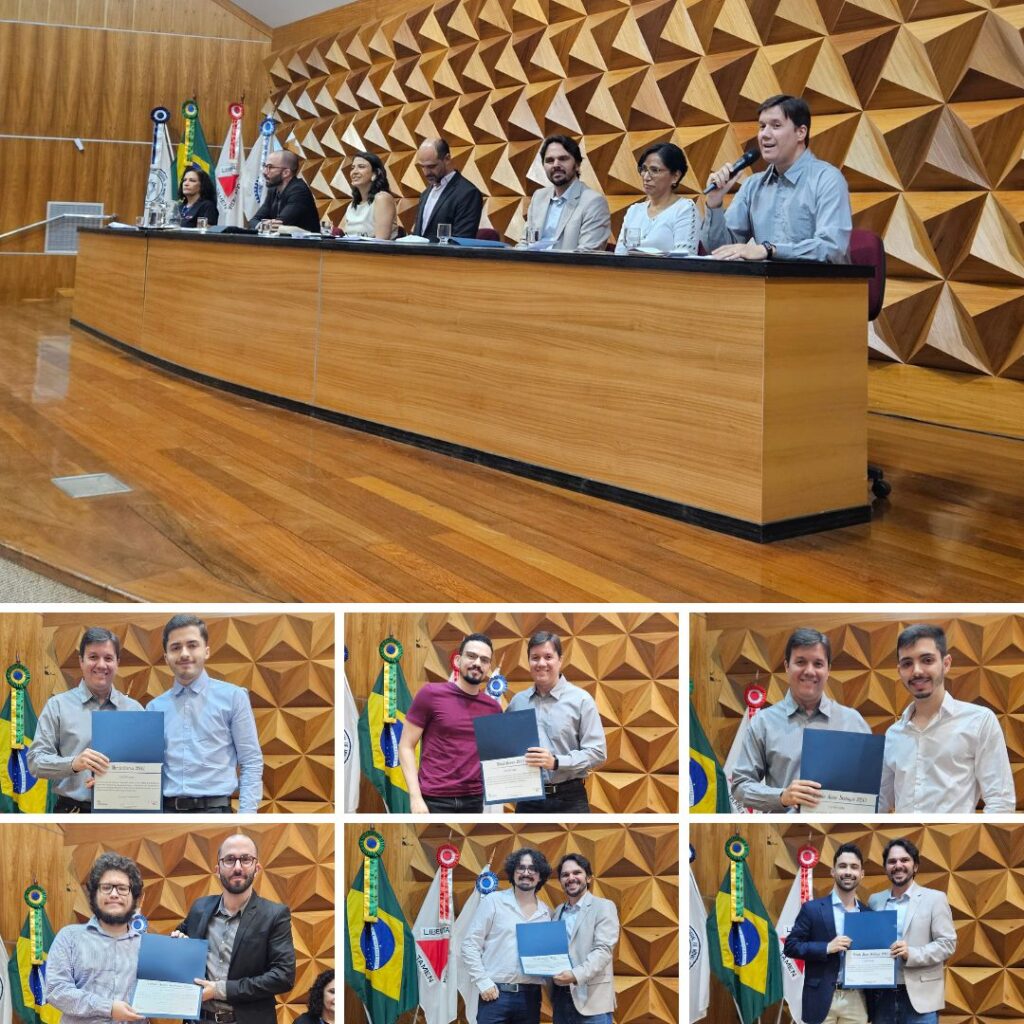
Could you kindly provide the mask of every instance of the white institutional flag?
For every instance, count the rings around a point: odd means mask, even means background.
[[[0,938],[0,1024],[12,1024],[12,1005],[10,995],[8,968],[8,958],[2,938]]]
[[[693,873],[692,865],[690,865],[689,948],[689,1020],[691,1024],[707,1016],[710,997],[710,963],[707,945],[706,923],[707,913]]]
[[[260,133],[255,144],[242,165],[242,176],[243,214],[245,222],[251,220],[262,204],[266,194],[267,187],[263,174],[263,165],[270,154],[283,149],[274,134],[276,123],[272,118],[265,118],[260,126]]]
[[[243,112],[242,104],[232,103],[228,107],[230,121],[214,173],[219,218],[218,223],[222,226],[244,226],[243,202],[242,193],[245,156],[241,120]]]
[[[345,688],[343,714],[343,744],[344,808],[345,814],[357,811],[358,807],[360,783],[360,759],[357,728],[359,716],[344,668],[342,667]]]
[[[750,728],[751,715],[745,711],[723,768],[723,773],[730,788],[729,798],[733,813],[747,813],[748,809],[744,807],[733,798],[731,791],[732,775],[739,758],[745,737]]]
[[[426,1024],[450,1024],[457,1016],[457,971],[451,944],[453,915],[452,910],[452,869],[439,866],[412,928],[415,943],[419,992],[419,1005],[423,1012]],[[442,881],[447,893],[446,907],[441,907]]]
[[[478,884],[462,908],[453,928],[451,941],[454,961],[456,970],[455,979],[458,991],[462,995],[464,1006],[464,1015],[466,1024],[476,1024],[479,995],[478,989],[471,979],[461,953],[462,944],[483,897]],[[490,864],[478,876],[478,880],[490,871]]]
[[[170,115],[166,107],[156,107],[150,114],[153,125],[153,133],[145,200],[145,206],[161,203],[174,203],[177,199],[178,183],[176,179],[175,162],[167,127],[167,122]]]
[[[780,944],[780,953],[782,965],[783,991],[784,998],[789,1007],[793,1021],[798,1024],[802,1021],[802,996],[804,976],[804,966],[802,961],[794,961],[782,953],[782,947],[794,924],[802,904],[801,895],[801,873],[799,869],[776,924],[776,929]]]

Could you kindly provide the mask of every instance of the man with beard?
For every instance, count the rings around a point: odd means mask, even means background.
[[[919,850],[908,838],[890,840],[883,852],[883,862],[886,874],[892,884],[891,890],[873,894],[868,901],[871,910],[895,910],[897,914],[897,939],[890,948],[896,963],[896,990],[882,989],[876,993],[872,1024],[938,1024],[938,1011],[944,1008],[944,964],[955,951],[957,938],[947,897],[942,891],[920,887],[914,880],[920,865]]]
[[[554,918],[565,922],[569,938],[569,952],[573,968],[553,976],[549,991],[552,1004],[553,1024],[612,1024],[612,1012],[616,1003],[612,962],[613,950],[619,939],[619,923],[616,907],[611,901],[594,896],[590,889],[593,879],[590,861],[579,853],[568,853],[559,862],[557,874],[567,900],[554,912]]]
[[[215,873],[222,889],[222,894],[202,897],[192,905],[184,921],[172,935],[207,939],[209,943],[206,977],[194,979],[203,988],[202,1020],[218,1024],[276,1024],[276,995],[290,991],[295,981],[295,955],[288,907],[262,898],[251,887],[260,868],[256,844],[251,838],[238,834],[225,839],[218,851]]]
[[[294,226],[309,232],[320,233],[320,222],[315,200],[309,187],[298,175],[299,157],[289,150],[280,150],[270,154],[263,168],[264,179],[269,187],[263,203],[252,219],[251,227],[256,228],[262,220],[277,226]]]
[[[248,692],[241,687],[209,677],[204,666],[210,655],[208,628],[203,620],[193,615],[175,615],[165,624],[162,637],[165,661],[175,677],[171,688],[151,701],[145,710],[164,712],[165,757],[162,782],[165,813],[232,813],[231,796],[238,789],[240,813],[257,813],[262,795],[263,758]]]
[[[516,813],[586,813],[590,810],[585,785],[587,774],[605,762],[607,754],[606,739],[600,716],[593,698],[584,690],[569,683],[562,673],[562,646],[560,637],[542,630],[530,637],[527,650],[533,687],[514,695],[508,706],[508,712],[533,709],[537,716],[540,745],[527,750],[526,764],[544,770],[544,799],[517,802]]]
[[[901,813],[974,813],[981,799],[985,813],[1013,813],[1016,808],[1016,794],[1006,744],[996,716],[989,708],[953,698],[944,685],[953,659],[948,652],[946,636],[941,627],[918,623],[903,630],[897,640],[898,673],[913,701],[886,734],[879,810]]]
[[[479,812],[483,811],[483,782],[473,723],[476,718],[501,713],[501,706],[484,691],[493,660],[493,644],[487,635],[475,633],[465,637],[460,645],[455,679],[424,685],[412,700],[400,738],[398,755],[410,796],[410,805],[412,813]],[[418,770],[416,760],[416,747],[419,742],[421,746]]]
[[[110,1021],[140,1021],[145,1019],[133,1010],[130,1004],[136,981],[139,946],[142,932],[130,928],[129,923],[139,904],[143,888],[141,873],[133,860],[114,853],[103,853],[93,864],[85,887],[93,915],[85,925],[70,925],[61,929],[52,942],[46,962],[46,1001],[61,1011],[65,1024],[99,1024]]]
[[[106,756],[91,748],[93,711],[142,711],[142,705],[117,689],[114,684],[120,660],[121,646],[118,636],[105,628],[93,627],[85,630],[79,644],[81,680],[77,687],[51,696],[42,710],[27,757],[30,772],[36,777],[49,779],[57,796],[55,813],[91,813],[92,795],[88,783],[94,776],[104,774],[110,763]]]
[[[803,1001],[801,1019],[806,1024],[866,1024],[869,1018],[864,990],[842,988],[839,983],[842,954],[851,946],[851,939],[843,932],[846,914],[868,911],[869,907],[856,898],[856,890],[864,877],[863,858],[860,847],[851,842],[838,846],[833,858],[832,876],[835,884],[830,895],[803,903],[784,945],[785,956],[804,961]]]
[[[480,1001],[477,1012],[477,1024],[539,1024],[543,979],[522,974],[518,951],[516,926],[520,924],[548,921],[551,917],[549,908],[537,899],[537,893],[550,877],[551,869],[543,853],[530,847],[511,852],[505,861],[505,872],[513,888],[494,892],[481,901],[460,949],[471,981],[478,988]]]
[[[524,236],[516,247],[523,248],[535,242],[543,249],[567,251],[604,251],[611,232],[611,220],[608,202],[604,196],[583,184],[579,177],[583,156],[577,143],[565,135],[551,135],[543,141],[540,153],[544,171],[551,185],[535,192],[529,205]]]

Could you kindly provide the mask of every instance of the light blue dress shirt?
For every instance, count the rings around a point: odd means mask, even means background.
[[[785,172],[778,173],[773,165],[745,180],[728,208],[707,209],[702,230],[702,240],[708,253],[725,244],[768,241],[775,245],[775,258],[814,260],[833,263],[848,263],[852,215],[848,186],[841,172],[834,166],[813,156],[810,150],[806,150]]]
[[[166,749],[163,773],[163,793],[165,797],[185,796],[202,797],[230,795],[239,789],[239,812],[256,814],[262,795],[263,759],[252,709],[247,691],[240,687],[211,678],[204,672],[188,687],[175,682],[169,690],[152,700],[145,710],[163,712]]]
[[[902,940],[904,936],[905,922],[911,896],[911,891],[917,883],[912,882],[910,887],[899,897],[892,897],[891,889],[884,906],[884,910],[895,910],[897,915],[897,939]],[[902,958],[896,958],[896,976],[897,984],[904,984],[903,976],[904,962]]]

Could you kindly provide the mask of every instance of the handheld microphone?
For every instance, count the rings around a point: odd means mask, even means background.
[[[760,157],[760,152],[758,148],[752,148],[743,153],[741,158],[734,162],[730,168],[730,177],[736,174],[755,163]],[[708,195],[717,190],[715,185],[709,185],[704,189],[703,194]]]

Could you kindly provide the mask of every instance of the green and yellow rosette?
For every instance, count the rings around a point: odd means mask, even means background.
[[[744,865],[750,851],[749,843],[738,834],[734,834],[727,841],[725,845],[725,851],[730,863],[730,895],[731,919],[733,923],[744,921],[745,906],[744,893]]]
[[[10,750],[19,750],[25,748],[24,732],[25,718],[25,692],[31,680],[31,674],[25,665],[19,661],[15,661],[6,669],[5,678],[11,689],[10,716]]]
[[[403,654],[402,644],[390,634],[379,646],[379,654],[383,662],[383,691],[384,705],[383,722],[388,725],[397,721],[397,666]]]
[[[43,909],[47,900],[46,890],[37,884],[33,884],[26,889],[23,895],[24,901],[29,909],[28,919],[29,927],[29,946],[32,965],[41,965],[44,961],[43,938]]]
[[[359,836],[358,847],[364,858],[363,867],[363,923],[375,923],[378,919],[379,878],[379,860],[383,853],[385,845],[384,837],[377,830],[368,830]]]

